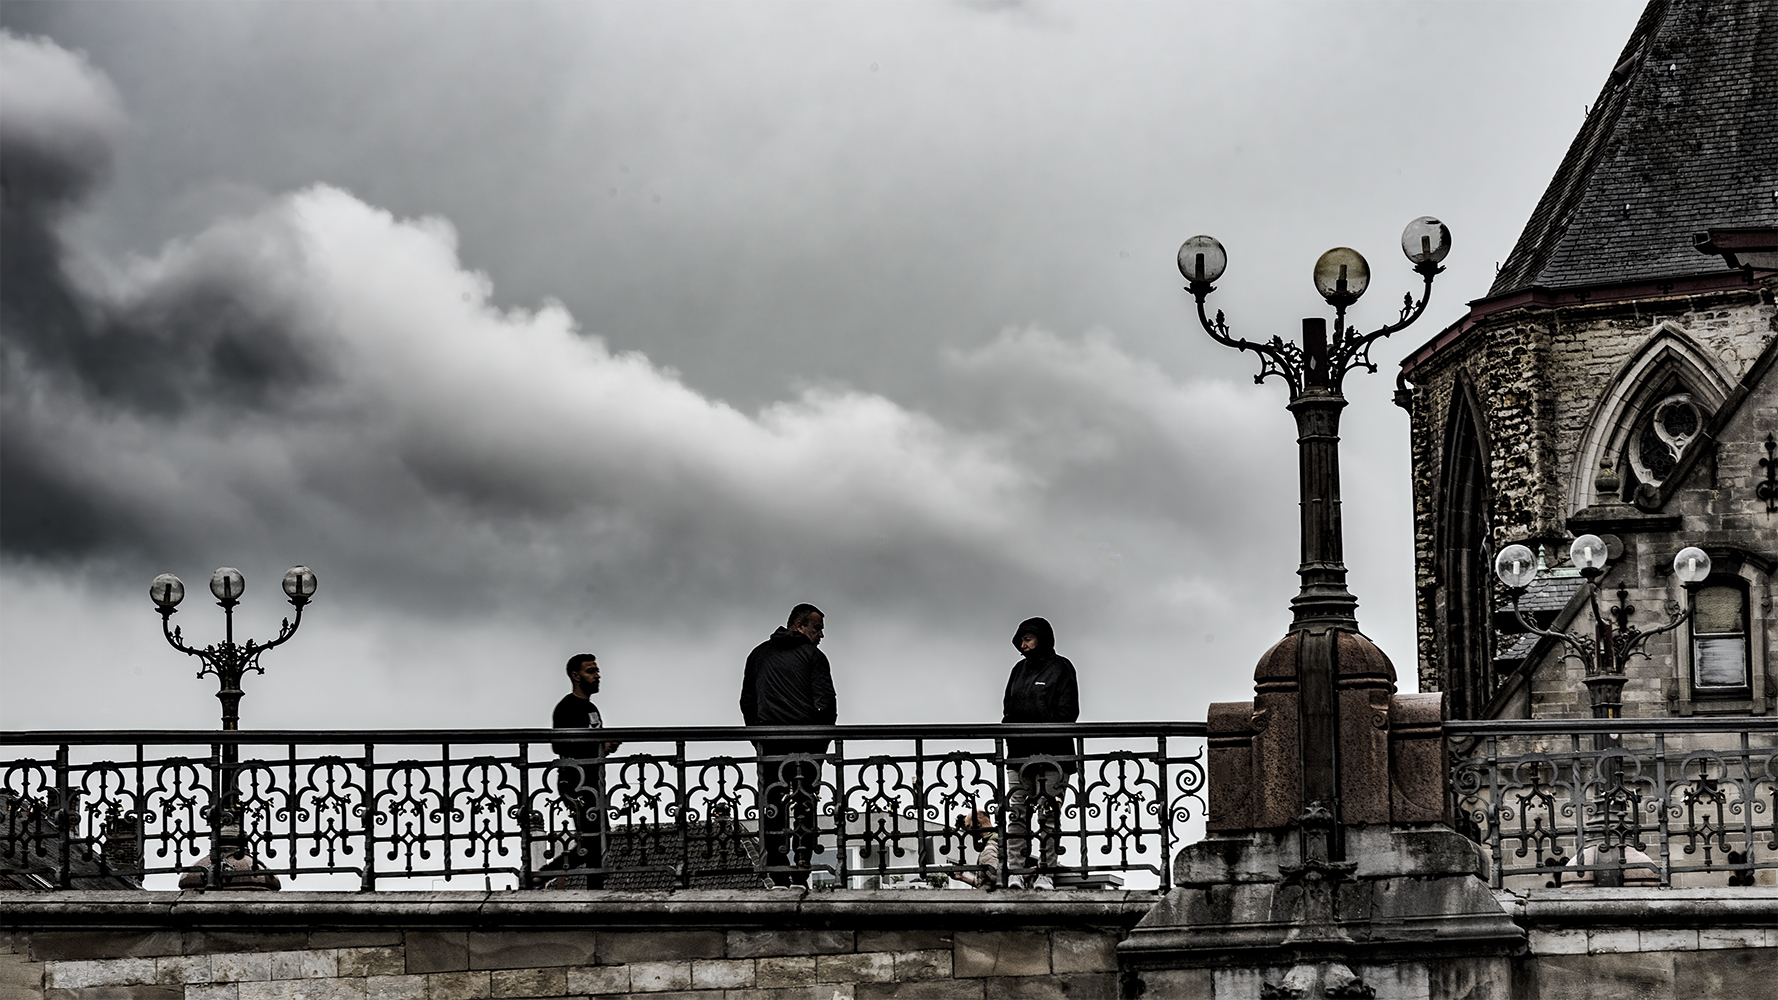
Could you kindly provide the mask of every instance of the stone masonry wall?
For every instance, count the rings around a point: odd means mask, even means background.
[[[472,894],[424,894],[434,899],[353,900],[369,911],[354,922],[381,917],[387,926],[338,926],[337,914],[315,913],[312,927],[284,927],[310,894],[281,893],[275,901],[246,894],[207,893],[210,905],[234,898],[249,916],[256,909],[281,911],[264,926],[139,929],[11,929],[0,945],[0,1000],[615,1000],[890,1000],[894,998],[1113,998],[1119,995],[1115,944],[1154,900],[1144,893],[1080,893],[1054,907],[1026,893],[1030,906],[971,900],[972,906],[912,898],[940,893],[865,893],[865,913],[823,893],[826,912],[810,917],[801,901],[713,891],[633,900],[629,923],[611,893],[548,895],[601,897],[599,909],[578,915],[551,899],[544,914],[522,909],[536,894],[501,900],[501,911],[459,918],[481,926],[401,926],[438,923],[437,898]],[[338,908],[338,901],[321,899],[316,909]],[[559,926],[519,926],[541,919]]]
[[[1440,595],[1436,549],[1447,428],[1466,381],[1477,396],[1487,447],[1487,505],[1494,551],[1513,542],[1545,542],[1565,554],[1576,466],[1602,399],[1625,364],[1665,323],[1675,325],[1713,356],[1732,381],[1742,378],[1778,332],[1771,287],[1764,290],[1649,301],[1512,310],[1486,317],[1460,340],[1412,370],[1408,377],[1415,386],[1411,405],[1420,689],[1439,690],[1446,686],[1436,640]],[[1609,578],[1611,591],[1624,579],[1640,615],[1631,622],[1646,628],[1666,618],[1660,611],[1674,595],[1662,561],[1683,545],[1730,546],[1778,557],[1778,522],[1752,494],[1764,437],[1778,427],[1778,375],[1768,375],[1720,436],[1716,454],[1700,464],[1662,511],[1683,516],[1680,531],[1625,539],[1633,548],[1634,572]],[[1676,669],[1672,635],[1655,640],[1653,659],[1633,662],[1624,713],[1631,717],[1680,714],[1672,685]],[[1540,667],[1530,696],[1533,717],[1568,717],[1589,715],[1574,663],[1557,669],[1553,658]],[[1767,670],[1778,669],[1778,629],[1766,629]],[[1755,593],[1753,615],[1758,618],[1771,593]]]

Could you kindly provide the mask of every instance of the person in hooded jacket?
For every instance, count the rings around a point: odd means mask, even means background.
[[[817,647],[824,634],[824,615],[816,606],[804,603],[792,609],[786,624],[753,650],[746,660],[740,705],[746,726],[834,725],[838,715],[829,661]],[[756,740],[762,801],[762,837],[767,868],[786,868],[794,855],[796,866],[807,870],[817,847],[815,818],[822,766],[818,760],[785,760],[786,755],[823,754],[828,748],[828,740]],[[788,887],[797,881],[790,872],[770,872],[766,878],[775,887]]]
[[[1078,768],[1076,742],[1071,736],[1009,738],[1007,742],[1007,812],[1005,826],[1006,856],[1009,867],[1028,867],[1031,854],[1032,814],[1036,811],[1038,872],[1028,885],[1038,889],[1054,889],[1051,873],[1056,867],[1059,847],[1061,801],[1070,775]],[[1021,622],[1012,639],[1023,658],[1013,667],[1004,696],[1003,723],[1061,723],[1078,721],[1080,704],[1074,664],[1055,652],[1054,632],[1048,620],[1038,617]],[[1028,883],[1022,875],[1009,875],[1008,888],[1024,888]]]

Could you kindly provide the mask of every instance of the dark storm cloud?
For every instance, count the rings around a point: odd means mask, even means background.
[[[315,186],[124,264],[73,260],[57,239],[68,198],[21,203],[44,247],[31,283],[53,289],[67,308],[46,314],[28,299],[8,300],[5,547],[13,553],[54,560],[174,553],[222,538],[241,548],[301,549],[346,576],[374,580],[436,614],[474,602],[576,600],[583,580],[612,612],[717,603],[764,580],[944,618],[963,594],[996,587],[1011,601],[1062,591],[1091,604],[1100,566],[1126,549],[1140,577],[1167,580],[1167,567],[1142,563],[1132,531],[1188,534],[1176,516],[1182,500],[1212,530],[1217,518],[1181,475],[1118,475],[1141,450],[1168,449],[1189,462],[1235,460],[1229,449],[1168,442],[1166,423],[1232,402],[1211,386],[1188,388],[1123,353],[1107,335],[1074,343],[1040,331],[1010,331],[978,351],[950,353],[938,369],[980,414],[974,429],[946,424],[880,396],[839,386],[815,387],[750,414],[700,394],[638,352],[618,353],[579,331],[565,308],[497,309],[489,280],[461,265],[455,231],[441,219],[400,220],[337,189]],[[59,133],[47,112],[35,132],[10,144],[47,164]],[[43,172],[36,190],[70,192],[81,185]],[[1106,506],[1107,488],[1126,500]]]

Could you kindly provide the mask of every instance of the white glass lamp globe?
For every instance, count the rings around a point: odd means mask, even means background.
[[[1331,304],[1350,304],[1363,295],[1368,286],[1370,274],[1365,258],[1352,248],[1337,247],[1324,253],[1315,263],[1313,275],[1317,291]]]
[[[1514,544],[1502,549],[1495,559],[1495,571],[1497,576],[1504,585],[1510,589],[1516,590],[1525,589],[1534,578],[1536,571],[1535,556],[1527,546],[1520,544]]]
[[[307,600],[315,593],[318,583],[317,577],[309,567],[301,565],[289,568],[283,578],[282,587],[287,596],[293,600]]]
[[[1401,243],[1404,254],[1415,265],[1440,263],[1448,254],[1451,246],[1451,237],[1448,228],[1435,217],[1427,216],[1413,220],[1403,231]]]
[[[160,574],[152,581],[149,593],[154,603],[161,608],[171,609],[176,607],[185,597],[185,587],[180,578],[172,574]]]
[[[1683,584],[1701,584],[1711,574],[1712,564],[1710,557],[1702,549],[1695,547],[1686,547],[1676,554],[1673,563],[1674,571]]]
[[[1190,238],[1181,246],[1177,260],[1182,276],[1195,283],[1210,283],[1218,279],[1226,270],[1227,258],[1223,246],[1215,239],[1206,235],[1198,235]]]
[[[1573,565],[1583,571],[1604,569],[1609,557],[1607,545],[1598,535],[1585,534],[1575,539],[1570,548],[1570,558]]]
[[[220,567],[214,572],[210,582],[210,590],[219,601],[237,600],[244,591],[244,578],[238,569],[231,567]]]

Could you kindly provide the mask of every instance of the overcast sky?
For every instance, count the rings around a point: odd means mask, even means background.
[[[825,609],[842,722],[996,721],[1018,620],[1044,614],[1080,672],[1084,719],[1203,719],[1207,702],[1250,697],[1253,662],[1286,628],[1297,553],[1294,433],[1281,384],[1253,385],[1254,359],[1214,345],[1197,329],[1172,258],[1185,236],[1210,232],[1229,248],[1230,268],[1213,299],[1240,335],[1263,340],[1323,311],[1309,274],[1320,251],[1346,244],[1369,256],[1375,278],[1356,321],[1380,326],[1417,281],[1396,246],[1403,224],[1426,213],[1448,222],[1456,245],[1425,319],[1378,350],[1381,372],[1350,377],[1344,460],[1348,559],[1364,625],[1414,686],[1407,415],[1390,404],[1395,362],[1482,296],[1613,64],[1641,4],[26,4],[0,6],[0,144],[6,183],[0,282],[0,724],[8,728],[212,728],[215,686],[163,643],[146,589],[156,572],[178,572],[191,595],[173,622],[211,642],[223,623],[204,586],[219,564],[244,571],[243,635],[275,633],[283,569],[307,562],[321,582],[300,634],[246,681],[246,727],[544,726],[570,652],[599,654],[609,724],[732,724],[744,655],[804,599]]]

